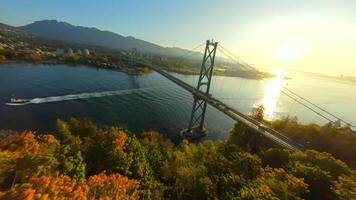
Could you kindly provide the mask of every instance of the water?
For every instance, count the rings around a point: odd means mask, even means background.
[[[101,125],[116,125],[121,124],[135,132],[147,130],[157,130],[166,136],[174,140],[178,138],[178,134],[181,129],[187,126],[192,106],[193,99],[191,94],[158,74],[152,73],[142,76],[133,76],[114,71],[83,66],[75,66],[58,65],[54,66],[17,64],[19,65],[1,65],[0,70],[0,129],[27,130],[36,130],[42,133],[48,133],[53,132],[56,119],[59,118],[67,120],[71,117],[84,118],[91,120]],[[266,107],[266,119],[274,119],[289,115],[296,116],[304,123],[315,123],[324,124],[326,121],[305,109],[292,100],[280,93],[281,87],[285,86],[351,122],[356,124],[356,85],[351,83],[330,80],[298,73],[294,73],[292,81],[278,78],[268,80],[266,84],[261,81],[230,77],[214,77],[211,89],[212,94],[242,112],[249,113],[252,107],[262,104]],[[207,139],[225,139],[228,131],[235,124],[231,119],[209,106],[206,114],[206,127],[209,131]],[[11,106],[5,105],[13,94],[20,98],[29,99],[29,103],[22,106]],[[173,74],[179,78],[195,86],[198,77],[192,76]]]

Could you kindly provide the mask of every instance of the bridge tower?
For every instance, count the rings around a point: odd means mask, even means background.
[[[187,139],[194,139],[202,137],[206,135],[208,131],[204,127],[204,120],[207,106],[207,102],[196,94],[194,94],[194,101],[191,115],[189,123],[188,128],[182,131],[182,136]],[[203,59],[201,66],[200,73],[197,86],[197,90],[205,94],[205,95],[209,95],[210,86],[212,78],[216,52],[218,43],[208,40],[206,42],[206,46]]]

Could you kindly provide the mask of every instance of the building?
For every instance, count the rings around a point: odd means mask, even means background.
[[[55,55],[60,55],[64,54],[64,49],[60,48],[57,48],[55,52]]]
[[[72,48],[67,48],[67,53],[69,54],[73,54],[73,52]]]
[[[84,57],[85,56],[89,56],[90,55],[90,51],[88,49],[84,49],[83,52]]]
[[[82,55],[83,54],[81,50],[79,48],[76,53],[79,55]]]
[[[154,57],[152,55],[148,54],[147,53],[144,57],[146,58],[144,59],[148,59],[150,60]]]

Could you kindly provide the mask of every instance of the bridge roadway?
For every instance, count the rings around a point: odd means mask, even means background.
[[[294,142],[289,138],[282,134],[277,131],[270,128],[258,121],[228,106],[224,103],[217,99],[200,91],[188,84],[171,75],[158,67],[151,64],[136,62],[149,67],[160,74],[193,94],[195,98],[199,98],[203,99],[210,105],[227,115],[234,120],[239,122],[251,128],[285,148],[290,150],[294,152],[300,151],[304,148],[302,146]]]

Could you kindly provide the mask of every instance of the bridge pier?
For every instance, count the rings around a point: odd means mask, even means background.
[[[194,99],[192,111],[189,123],[188,128],[181,131],[181,136],[185,139],[191,140],[196,139],[203,137],[207,135],[207,131],[204,127],[204,122],[207,104],[206,100],[200,96],[197,92],[194,94]],[[199,78],[197,86],[197,90],[205,94],[205,95],[209,95],[211,80],[213,73],[213,69],[215,60],[215,56],[217,48],[218,43],[213,41],[207,40],[203,60],[201,66]]]

